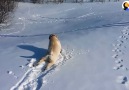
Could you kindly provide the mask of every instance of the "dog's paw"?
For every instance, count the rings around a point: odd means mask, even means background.
[[[43,72],[47,69],[45,68],[43,68],[42,71]]]
[[[34,64],[33,62],[33,67],[35,67],[39,65],[36,61]]]

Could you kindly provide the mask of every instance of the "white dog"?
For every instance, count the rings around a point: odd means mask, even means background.
[[[41,58],[41,60],[35,65],[38,65],[42,63],[43,62],[47,63],[46,64],[45,70],[48,69],[53,65],[54,65],[60,54],[61,50],[61,44],[58,38],[55,34],[51,34],[49,37],[49,44],[48,49],[48,53],[45,57]]]

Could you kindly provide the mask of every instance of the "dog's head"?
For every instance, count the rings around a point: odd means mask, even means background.
[[[57,35],[53,34],[52,33],[49,37],[49,39],[50,39],[54,37],[58,39]]]

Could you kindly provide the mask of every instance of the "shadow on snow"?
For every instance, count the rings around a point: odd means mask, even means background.
[[[21,48],[22,49],[32,51],[34,54],[31,56],[21,56],[19,57],[28,58],[36,58],[36,60],[38,60],[42,58],[42,57],[46,55],[47,51],[47,49],[39,48],[32,45],[18,45],[17,47]]]

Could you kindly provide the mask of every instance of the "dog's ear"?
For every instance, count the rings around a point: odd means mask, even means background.
[[[52,33],[49,37],[49,39],[52,39],[50,38],[54,36],[58,38],[57,35],[53,34]]]
[[[57,35],[53,35],[57,38],[59,37]]]
[[[54,34],[50,34],[49,38],[50,40],[53,35],[54,37]]]

